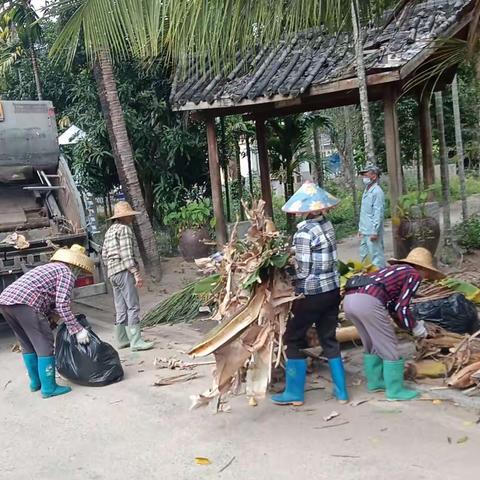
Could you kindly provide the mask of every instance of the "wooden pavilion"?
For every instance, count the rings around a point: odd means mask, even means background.
[[[242,114],[255,121],[262,193],[268,213],[272,216],[272,199],[265,122],[269,118],[360,103],[356,73],[354,48],[351,36],[345,33],[332,37],[316,30],[302,32],[274,46],[264,46],[241,59],[234,69],[215,75],[212,70],[199,74],[194,66],[185,82],[176,81],[171,94],[171,102],[174,110],[196,112],[206,121],[210,175],[218,244],[226,243],[227,232],[223,206],[220,170],[215,123],[216,117]],[[470,23],[473,19],[474,0],[423,0],[386,13],[382,24],[370,28],[365,32],[364,52],[369,101],[384,100],[384,132],[392,212],[402,191],[402,177],[400,161],[400,143],[396,107],[396,103],[403,93],[408,82],[433,65],[440,45],[437,40],[452,39],[466,39]],[[406,93],[418,97],[424,186],[428,188],[434,181],[434,172],[429,95],[419,95],[424,85],[420,85]],[[443,88],[453,77],[455,68],[443,73],[436,87]]]

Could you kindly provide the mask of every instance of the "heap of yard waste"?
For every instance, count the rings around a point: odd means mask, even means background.
[[[265,217],[263,200],[245,210],[251,225],[245,238],[239,239],[235,227],[222,252],[195,262],[205,275],[166,299],[146,314],[142,321],[143,326],[190,321],[197,316],[201,308],[208,307],[212,314],[210,318],[219,322],[189,353],[196,358],[214,354],[216,366],[211,389],[193,398],[193,407],[205,404],[227,392],[238,391],[242,382],[246,382],[247,395],[253,398],[264,398],[271,378],[272,369],[283,363],[283,350],[282,339],[295,295],[293,286],[287,271],[293,256],[287,239],[280,234],[271,220]],[[434,322],[428,326],[429,338],[418,342],[416,364],[410,364],[409,374],[417,379],[423,376],[443,376],[451,386],[462,388],[476,386],[480,383],[480,341],[477,337],[480,333],[471,336],[464,333],[478,325],[475,303],[480,303],[480,288],[456,278],[451,278],[436,282],[423,282],[412,307],[418,316]],[[375,272],[373,265],[350,261],[346,263],[339,262],[342,289],[349,278],[358,274]],[[337,329],[337,339],[341,342],[359,339],[358,333],[353,325]],[[460,329],[456,334],[445,330],[442,320],[447,309],[455,319]],[[439,320],[432,319],[434,310],[438,312]],[[309,338],[314,338],[316,334],[313,328]],[[311,346],[319,345],[312,339]],[[341,313],[340,320],[346,321]]]

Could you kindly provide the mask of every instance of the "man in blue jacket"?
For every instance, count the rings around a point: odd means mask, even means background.
[[[359,235],[361,239],[360,246],[360,255],[362,262],[368,257],[376,267],[381,268],[386,266],[384,251],[384,218],[385,202],[384,193],[378,182],[380,175],[380,170],[376,165],[370,164],[364,170],[360,171],[365,188],[362,198],[359,225]]]

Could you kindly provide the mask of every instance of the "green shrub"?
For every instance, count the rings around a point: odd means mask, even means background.
[[[458,244],[464,248],[468,251],[471,251],[476,249],[480,249],[480,215],[477,214],[470,217],[466,220],[456,225],[454,229],[455,234]]]

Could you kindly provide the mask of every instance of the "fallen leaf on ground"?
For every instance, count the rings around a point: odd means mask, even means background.
[[[468,441],[469,437],[467,436],[465,436],[458,439],[456,443],[458,444],[462,444]]]
[[[186,382],[196,378],[198,376],[196,372],[191,373],[183,374],[182,374],[170,377],[162,378],[158,379],[154,382],[153,386],[162,386],[171,385],[177,383]]]
[[[333,419],[334,418],[338,417],[341,414],[337,413],[339,412],[333,411],[327,416],[323,417],[323,420],[327,422]]]
[[[353,402],[350,403],[350,406],[355,407],[356,407],[362,404],[369,402],[369,399],[363,399],[365,400],[360,400]]]
[[[195,463],[199,465],[210,465],[211,463],[211,462],[208,458],[204,457],[195,457]]]
[[[431,402],[435,405],[437,405],[442,404],[442,400],[436,399]]]

